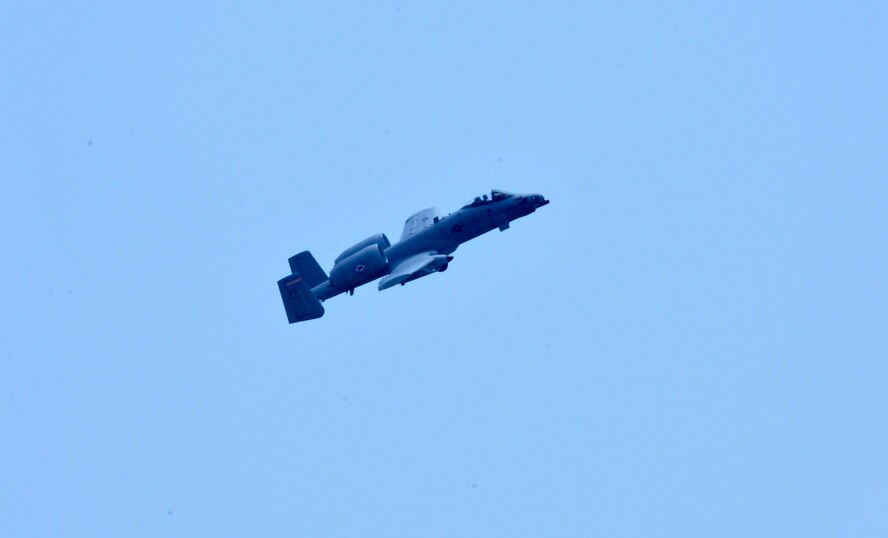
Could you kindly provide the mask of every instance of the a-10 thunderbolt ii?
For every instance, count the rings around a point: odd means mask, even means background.
[[[294,323],[318,318],[324,315],[323,301],[343,293],[353,294],[355,288],[382,277],[378,285],[379,291],[437,272],[445,271],[459,245],[494,229],[507,230],[512,221],[531,213],[550,202],[539,194],[513,194],[493,189],[490,194],[477,197],[470,203],[443,218],[435,207],[422,210],[407,219],[400,240],[392,245],[384,233],[374,235],[343,251],[336,259],[328,277],[309,251],[302,252],[288,259],[292,274],[278,281],[279,288],[289,322]]]

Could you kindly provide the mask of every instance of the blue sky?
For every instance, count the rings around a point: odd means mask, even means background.
[[[617,4],[575,3],[92,3],[5,3],[1,19],[0,250],[0,536],[883,536],[888,534],[888,240],[888,48],[886,6],[878,2]],[[449,212],[489,188],[545,193],[552,205],[460,248],[450,270],[379,294],[372,285],[328,302],[323,320],[288,326],[275,284],[292,254],[309,248],[327,270],[339,251],[376,232],[398,238],[405,217],[429,205]]]

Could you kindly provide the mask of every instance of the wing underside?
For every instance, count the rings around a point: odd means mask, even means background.
[[[414,255],[403,260],[395,265],[392,269],[390,273],[379,282],[378,287],[379,291],[389,288],[398,284],[404,284],[409,281],[414,280],[423,276],[446,269],[448,263],[452,258],[448,256],[439,254],[433,251],[429,251]]]

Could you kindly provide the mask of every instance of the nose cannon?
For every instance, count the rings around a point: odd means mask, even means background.
[[[524,196],[530,208],[533,210],[546,205],[550,203],[543,195],[539,194],[529,194]]]

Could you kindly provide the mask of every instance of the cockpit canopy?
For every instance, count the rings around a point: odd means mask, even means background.
[[[503,191],[495,189],[491,191],[490,196],[484,194],[477,197],[471,202],[465,205],[464,208],[471,207],[475,207],[488,204],[509,198],[513,196],[513,194]]]

